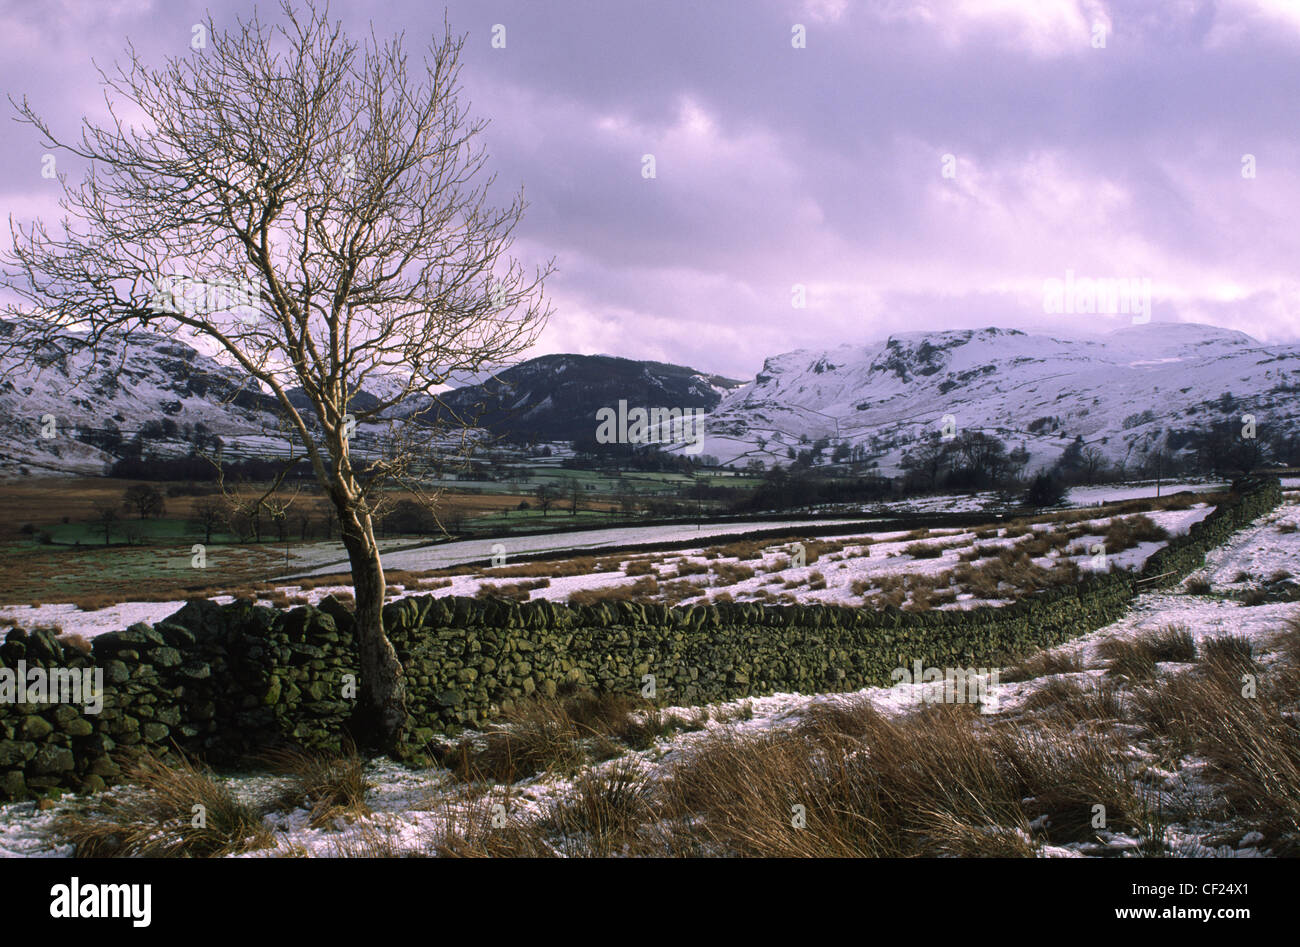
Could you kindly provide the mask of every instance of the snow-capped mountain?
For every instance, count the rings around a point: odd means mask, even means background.
[[[1052,463],[1077,436],[1114,460],[1132,460],[1155,444],[1177,450],[1188,432],[1204,431],[1211,423],[1253,415],[1261,438],[1300,432],[1300,345],[1265,345],[1239,332],[1195,324],[1147,323],[1102,336],[1071,338],[1056,334],[996,328],[900,334],[876,343],[770,357],[753,381],[744,384],[687,367],[604,356],[552,355],[538,357],[440,397],[453,412],[513,441],[591,440],[598,410],[626,401],[631,406],[708,410],[704,451],[725,463],[789,463],[790,455],[822,442],[826,461],[842,443],[886,473],[896,472],[903,452],[949,420],[955,430],[981,430],[1030,453],[1028,471]],[[281,455],[287,446],[272,397],[238,373],[173,338],[142,331],[116,336],[96,357],[78,348],[71,332],[44,352],[5,351],[10,325],[0,319],[0,473],[99,473],[120,454],[120,442],[150,429],[152,451],[162,455],[187,453],[196,430],[222,437],[229,454]],[[429,412],[426,401],[403,404],[400,414]],[[353,397],[358,409],[375,403],[364,390]],[[55,419],[54,437],[44,437],[47,415]],[[400,385],[400,379],[384,378],[378,384]]]
[[[1171,437],[1175,448],[1178,432],[1203,429],[1211,422],[1253,414],[1261,436],[1300,429],[1300,345],[1265,345],[1242,333],[1198,324],[1151,323],[1123,328],[1104,336],[1075,338],[1000,328],[899,334],[869,345],[846,345],[824,351],[801,350],[769,358],[753,382],[729,394],[709,417],[704,451],[726,462],[788,463],[789,454],[817,441],[857,446],[886,473],[897,471],[901,454],[920,437],[943,428],[946,415],[957,430],[979,430],[997,436],[1013,448],[1023,443],[1030,454],[1029,470],[1051,463],[1078,435],[1115,462]]]
[[[150,425],[171,429],[199,425],[221,437],[255,435],[275,430],[274,403],[270,397],[233,370],[166,336],[140,331],[118,334],[104,341],[97,356],[79,345],[82,336],[73,332],[61,333],[43,352],[6,350],[4,345],[16,328],[11,322],[0,320],[0,473],[11,474],[26,466],[31,473],[59,472],[98,475],[114,458],[115,429],[126,439]]]
[[[0,320],[0,476],[59,473],[98,475],[123,454],[123,445],[142,432],[149,438],[149,453],[163,457],[185,455],[203,435],[221,438],[228,456],[286,456],[290,442],[274,397],[238,370],[224,365],[182,342],[144,330],[107,335],[94,353],[83,346],[80,332],[60,332],[41,352],[9,345],[16,328],[12,320]],[[364,390],[354,395],[353,404],[364,410],[376,400]],[[359,427],[358,444],[363,447],[376,431]],[[307,402],[290,391],[290,399],[304,409]]]
[[[59,473],[98,475],[123,454],[122,445],[143,431],[149,436],[149,454],[176,457],[190,452],[197,432],[222,438],[226,456],[286,456],[290,442],[273,396],[239,372],[170,337],[145,331],[116,334],[103,341],[96,355],[82,346],[80,333],[61,332],[47,349],[39,352],[5,345],[16,329],[10,321],[0,320],[0,476]],[[685,367],[604,356],[552,355],[529,360],[488,379],[444,394],[441,399],[460,417],[477,422],[495,436],[521,441],[572,440],[593,436],[596,410],[624,398],[638,404],[712,409],[738,382]],[[364,410],[402,389],[405,379],[391,375],[367,377],[366,389],[353,394],[353,409]],[[358,426],[355,447],[363,452],[385,433],[385,424]],[[396,408],[393,415],[426,414],[431,402],[416,396]],[[290,400],[311,420],[307,399],[291,389]]]

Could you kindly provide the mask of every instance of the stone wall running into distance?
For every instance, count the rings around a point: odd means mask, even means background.
[[[482,724],[519,701],[577,686],[639,694],[644,675],[652,675],[661,704],[690,705],[781,692],[818,693],[890,685],[890,670],[921,660],[926,667],[991,666],[1093,631],[1124,615],[1137,591],[1174,585],[1203,564],[1205,553],[1281,502],[1281,486],[1275,478],[1243,479],[1210,515],[1151,556],[1140,574],[1115,572],[1036,594],[1008,606],[956,611],[909,612],[814,605],[772,606],[737,604],[676,608],[620,603],[582,606],[426,597],[402,598],[384,607],[384,623],[408,674],[409,737],[415,754],[437,734]],[[104,686],[100,713],[88,714],[79,705],[0,702],[0,800],[64,790],[97,791],[120,777],[124,760],[146,751],[165,758],[178,750],[220,766],[238,763],[272,744],[291,742],[306,748],[339,749],[345,740],[358,674],[351,613],[333,598],[283,612],[242,601],[225,606],[197,599],[156,625],[139,624],[94,638],[90,655],[60,644],[49,631],[12,630],[0,650],[0,668],[102,670]]]

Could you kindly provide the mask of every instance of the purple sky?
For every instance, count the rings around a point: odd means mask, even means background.
[[[555,256],[559,270],[548,286],[557,311],[534,354],[566,351],[661,359],[746,378],[779,352],[869,341],[896,332],[996,325],[1088,332],[1127,325],[1129,316],[1045,315],[1044,282],[1066,276],[1151,279],[1155,321],[1207,321],[1272,341],[1296,340],[1300,306],[1300,3],[1295,0],[657,0],[647,3],[563,0],[454,0],[446,5],[453,30],[468,34],[463,80],[476,114],[492,120],[486,135],[503,200],[521,183],[532,205],[514,250],[527,264]],[[66,135],[83,113],[104,114],[92,58],[109,67],[129,37],[148,58],[182,54],[205,7],[219,19],[252,11],[251,2],[196,4],[143,0],[0,0],[0,88],[18,97],[25,93]],[[9,124],[0,153],[0,209],[22,219],[53,215],[56,184],[40,177],[41,147],[29,128]],[[422,46],[441,25],[443,7],[428,0],[390,0],[384,3],[335,2],[330,9],[357,33],[371,20],[380,35],[405,30],[410,46]],[[506,49],[491,48],[493,24],[506,26]],[[792,285],[807,286],[807,308],[792,307]],[[641,157],[655,155],[657,178],[643,179]],[[806,27],[806,49],[791,48],[793,25]],[[1244,154],[1255,155],[1257,177],[1242,177]],[[956,178],[942,175],[944,154],[955,155]],[[1093,48],[1094,24],[1105,28],[1105,48]]]

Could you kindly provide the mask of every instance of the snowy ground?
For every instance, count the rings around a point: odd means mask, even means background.
[[[859,503],[839,504],[829,507],[836,512],[856,511],[877,516],[919,515],[936,513],[1005,512],[1018,503],[994,491],[941,494],[874,503]],[[1073,487],[1067,491],[1065,504],[1074,507],[1094,506],[1104,503],[1171,495],[1182,491],[1215,492],[1228,488],[1229,484],[1223,481],[1195,479],[1187,480],[1131,482]],[[804,508],[798,512],[810,512],[814,508]]]
[[[1191,491],[1196,493],[1222,491],[1230,486],[1228,482],[1190,480],[1170,482],[1165,480],[1158,485],[1153,481],[1145,483],[1129,483],[1071,487],[1067,494],[1067,502],[1074,506],[1091,506],[1100,503],[1161,496],[1169,496],[1182,491]]]
[[[863,522],[860,518],[815,522],[798,519],[771,521],[748,521],[726,524],[691,524],[639,527],[622,527],[574,532],[559,532],[510,537],[503,539],[467,540],[386,553],[384,557],[385,568],[407,570],[433,570],[477,562],[488,563],[500,549],[510,556],[585,550],[613,546],[628,546],[676,542],[690,539],[726,536],[766,529],[819,529],[839,524]],[[346,568],[346,561],[335,556],[316,568],[295,572],[293,576],[332,574]]]
[[[768,545],[758,558],[745,560],[719,553],[726,547],[705,545],[676,552],[604,556],[610,569],[563,576],[568,560],[534,564],[528,572],[547,583],[526,593],[530,598],[564,602],[574,593],[634,586],[647,573],[660,589],[643,597],[649,600],[682,605],[705,603],[726,596],[742,601],[859,605],[895,578],[913,576],[938,577],[960,565],[960,556],[976,547],[992,549],[1015,545],[1021,538],[1007,536],[1007,527],[1000,527],[997,538],[977,539],[973,530],[932,530],[921,540],[899,531],[866,534],[837,532],[835,521],[815,525],[796,521],[779,525],[839,546],[804,566],[791,566],[791,545]],[[184,602],[123,603],[87,613],[72,605],[6,606],[0,613],[21,627],[48,625],[89,638],[140,621],[157,623],[180,608]],[[392,599],[421,594],[474,597],[484,587],[510,586],[530,578],[485,575],[480,567],[437,581],[438,585],[392,585]],[[1085,570],[1096,567],[1092,554],[1114,516],[1086,520],[1089,532],[1033,560],[1045,569],[1070,559]],[[1187,510],[1151,512],[1150,519],[1173,535],[1182,534],[1211,510],[1203,504]],[[1151,541],[1107,556],[1106,567],[1138,569],[1163,542]],[[966,608],[1009,601],[1015,590],[1006,587],[1006,597],[980,598],[956,586],[955,600],[934,606],[940,608]],[[277,587],[289,596],[301,596],[314,603],[328,595],[352,591],[345,585],[304,589],[290,581]],[[915,545],[943,547],[940,557],[924,559],[908,555],[908,547]],[[405,553],[385,556],[388,569],[397,568]],[[752,577],[735,579],[727,569],[752,570]],[[648,564],[649,572],[637,574],[634,567]],[[1051,529],[1040,523],[1035,530]],[[222,595],[214,601],[230,601]]]
[[[1275,661],[1270,638],[1296,610],[1294,603],[1247,606],[1218,596],[1235,585],[1238,573],[1268,574],[1300,562],[1300,532],[1279,531],[1300,524],[1300,505],[1293,499],[1215,551],[1197,577],[1211,582],[1209,595],[1190,595],[1185,588],[1141,595],[1125,618],[1055,650],[1079,656],[1086,670],[998,686],[996,714],[1017,714],[1029,696],[1060,678],[1099,678],[1103,673],[1098,649],[1107,639],[1128,638],[1172,624],[1184,624],[1198,643],[1227,634],[1248,637],[1265,668]],[[341,819],[323,827],[311,828],[307,813],[299,810],[267,816],[275,834],[275,847],[251,855],[287,854],[329,856],[352,850],[379,836],[390,849],[418,851],[453,818],[460,818],[475,804],[447,770],[410,771],[387,762],[375,762],[367,769],[372,786],[366,801],[373,814],[351,822]],[[701,748],[722,728],[753,732],[793,726],[816,704],[866,698],[881,712],[894,715],[911,706],[918,685],[900,685],[890,688],[871,688],[852,694],[811,695],[781,694],[715,705],[705,729],[661,739],[651,748],[599,766],[634,764],[653,778],[668,766]],[[62,802],[45,812],[29,802],[0,807],[0,856],[58,856],[70,853],[50,840],[49,827]],[[1258,833],[1232,832],[1232,825],[1168,825],[1165,840],[1178,855],[1246,857],[1260,854]],[[547,802],[567,794],[574,783],[569,779],[544,775],[521,781],[508,789],[509,808],[517,819],[541,813]],[[1139,841],[1116,833],[1106,841],[1042,847],[1042,856],[1133,854]],[[1199,779],[1200,760],[1188,759],[1164,774],[1159,793],[1179,796],[1209,792]],[[265,776],[229,777],[229,784],[243,799],[266,799],[279,783]],[[1134,744],[1133,757],[1140,761],[1148,751]],[[1177,666],[1160,665],[1162,674],[1178,670]],[[684,716],[693,712],[682,707],[676,711]],[[1236,842],[1222,845],[1225,836]]]

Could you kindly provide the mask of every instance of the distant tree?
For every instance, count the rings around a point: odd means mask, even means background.
[[[142,484],[129,487],[124,491],[123,502],[125,507],[136,512],[142,521],[150,516],[160,516],[165,510],[165,500],[161,491],[149,484]]]
[[[1014,479],[1019,478],[1023,470],[1030,460],[1030,455],[1026,445],[1023,441],[1021,444],[1007,455],[1008,469],[1008,477]]]
[[[1070,477],[1076,474],[1081,470],[1083,463],[1083,454],[1085,447],[1082,436],[1076,436],[1075,440],[1066,448],[1057,462],[1057,468],[1064,477]]]
[[[1106,456],[1097,446],[1087,446],[1082,452],[1080,462],[1080,471],[1086,483],[1091,486],[1098,476],[1106,467]]]
[[[1049,472],[1040,472],[1032,480],[1024,498],[1025,504],[1035,507],[1055,506],[1064,501],[1066,494],[1066,488],[1064,482],[1058,477]]]
[[[210,544],[215,530],[222,524],[224,512],[222,504],[211,498],[196,501],[193,506],[191,517],[191,525],[203,531],[205,544]]]
[[[904,453],[899,465],[909,476],[909,480],[918,481],[928,489],[934,489],[945,464],[947,456],[944,443],[940,439],[937,433],[932,433],[920,445]]]
[[[110,544],[112,531],[119,520],[117,505],[101,501],[92,504],[98,528],[103,531],[105,547]]]
[[[548,515],[550,509],[554,504],[557,498],[557,494],[554,487],[547,484],[538,487],[535,493],[538,508],[542,510],[544,517]]]
[[[436,528],[431,515],[425,505],[410,499],[398,500],[392,510],[383,518],[386,528],[398,534],[415,534],[432,532]]]
[[[1005,445],[995,437],[981,431],[966,430],[959,434],[949,446],[950,451],[960,458],[959,463],[968,473],[969,478],[973,485],[980,486],[999,483],[1004,479],[1008,466]]]

